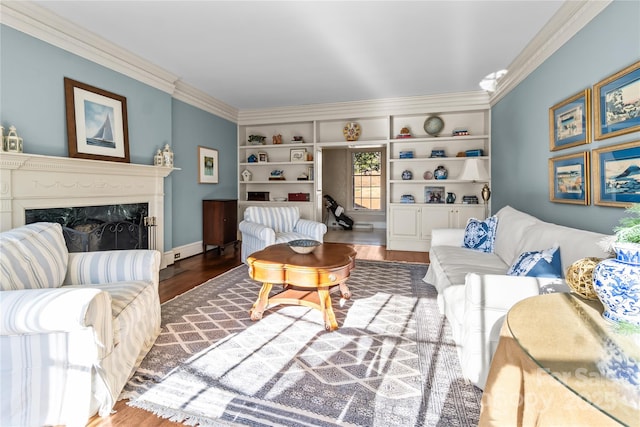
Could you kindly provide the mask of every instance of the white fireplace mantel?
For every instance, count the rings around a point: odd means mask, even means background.
[[[163,253],[164,243],[164,179],[175,169],[147,165],[28,154],[18,154],[1,152],[0,157],[0,232],[25,224],[25,211],[29,209],[40,209],[83,206],[96,206],[114,204],[147,203],[149,208],[148,216],[156,218],[156,248]]]

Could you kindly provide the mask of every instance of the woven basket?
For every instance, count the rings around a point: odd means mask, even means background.
[[[595,267],[602,259],[595,257],[588,257],[576,261],[568,268],[565,279],[572,291],[585,298],[591,300],[598,300],[598,297],[593,288],[593,271]]]

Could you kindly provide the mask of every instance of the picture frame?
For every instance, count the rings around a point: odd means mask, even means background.
[[[432,186],[424,186],[425,203],[445,203],[445,187],[439,186],[436,187]]]
[[[130,163],[126,97],[64,77],[64,85],[69,157]]]
[[[585,205],[590,205],[590,159],[588,151],[579,153],[566,155],[548,159],[549,175],[549,196],[551,202]]]
[[[603,206],[620,207],[626,208],[633,203],[640,203],[640,141],[633,141],[611,146],[599,148],[592,151],[592,155],[594,190],[594,204]]]
[[[596,141],[633,132],[640,130],[640,108],[637,104],[637,100],[640,96],[640,60],[594,85],[595,137]]]
[[[263,163],[268,162],[268,154],[265,152],[258,152],[258,161],[259,163]]]
[[[302,162],[307,160],[307,153],[305,148],[293,148],[295,149],[290,149],[290,162]]]
[[[591,89],[589,88],[576,94],[553,106],[549,110],[549,124],[550,150],[555,151],[580,145],[591,143]]]
[[[219,165],[218,150],[202,146],[198,146],[198,183],[217,184],[219,179]]]

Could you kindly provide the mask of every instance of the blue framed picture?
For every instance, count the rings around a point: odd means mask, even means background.
[[[639,61],[594,85],[594,105],[596,122],[595,131],[595,139],[600,140],[640,130],[640,61]]]
[[[555,151],[584,144],[591,143],[591,89],[586,89],[555,105],[549,109],[550,150]]]
[[[589,156],[587,151],[580,153],[562,156],[549,159],[549,185],[550,201],[554,202],[585,205],[590,203],[589,197],[590,191],[590,179]]]
[[[635,141],[593,150],[594,204],[598,205],[620,207],[628,207],[632,203],[640,203],[640,141]]]

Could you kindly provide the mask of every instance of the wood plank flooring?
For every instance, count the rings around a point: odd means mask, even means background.
[[[216,248],[205,253],[181,260],[161,271],[160,276],[159,292],[161,304],[202,283],[209,279],[218,275],[241,264],[240,257],[240,247],[234,250],[233,246],[229,246],[220,254]],[[183,425],[156,416],[147,411],[126,406],[126,399],[117,402],[114,408],[115,413],[105,418],[94,416],[86,426],[91,427],[113,427],[117,426],[126,427],[132,426],[147,427],[158,427],[178,426]],[[356,245],[357,259],[419,263],[428,263],[428,253],[422,252],[394,251],[387,251],[385,246]]]

